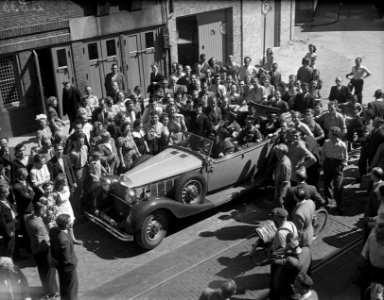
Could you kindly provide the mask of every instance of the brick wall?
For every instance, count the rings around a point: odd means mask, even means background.
[[[171,52],[171,61],[178,61],[177,42],[176,18],[179,17],[191,15],[223,9],[232,9],[232,20],[231,20],[233,31],[233,40],[228,47],[228,53],[233,52],[235,60],[240,61],[241,50],[241,37],[240,30],[241,26],[240,21],[240,1],[231,1],[227,0],[219,1],[212,0],[204,1],[195,1],[175,0],[174,3],[174,13],[168,24],[170,36]],[[226,30],[230,30],[229,25]]]
[[[212,11],[222,9],[231,9],[232,15],[228,23],[227,31],[232,27],[232,40],[228,42],[228,54],[233,53],[236,61],[240,64],[244,56],[250,56],[253,62],[257,63],[263,54],[263,17],[261,13],[261,1],[228,1],[196,1],[174,0],[174,13],[168,24],[170,33],[171,53],[171,61],[178,61],[177,42],[176,18],[179,17]],[[281,0],[281,24],[280,28],[281,44],[282,45],[289,41],[293,34],[294,22],[294,5],[295,1],[289,1]],[[291,15],[291,9],[293,9],[293,13]]]
[[[85,47],[83,43],[79,41],[80,42],[74,42],[71,44],[74,70],[75,80],[75,84],[83,94],[85,88],[87,84],[86,73],[89,73],[89,70],[88,59],[84,53],[83,50],[84,46]]]

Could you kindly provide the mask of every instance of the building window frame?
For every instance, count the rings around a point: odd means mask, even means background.
[[[6,55],[4,56],[0,56],[0,61],[5,60],[10,60],[11,69],[5,70],[6,66],[0,63],[0,112],[14,107],[19,107],[22,100],[22,95],[23,95],[22,91],[20,73],[20,68],[18,59],[17,55]],[[10,88],[4,87],[5,83],[6,85],[5,81],[11,81],[11,85],[13,85],[13,89],[11,99],[5,102],[5,100],[2,94],[5,90]],[[3,78],[4,75],[8,76],[8,78]],[[8,72],[6,74],[2,72]]]

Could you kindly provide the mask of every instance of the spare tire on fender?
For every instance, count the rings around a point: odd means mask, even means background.
[[[207,191],[207,184],[204,176],[200,173],[188,173],[181,176],[175,180],[175,200],[182,203],[189,204],[199,204],[204,202]]]

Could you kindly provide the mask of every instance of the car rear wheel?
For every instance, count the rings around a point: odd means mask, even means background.
[[[139,231],[135,235],[135,240],[138,244],[141,247],[149,250],[154,248],[159,245],[167,234],[168,224],[169,220],[168,219],[168,214],[161,210],[152,213],[147,216],[144,220]]]
[[[180,202],[187,204],[198,204],[204,202],[205,196],[207,192],[207,187],[205,179],[202,174],[197,173],[195,174],[187,174],[183,175],[176,180],[175,185],[175,199]]]

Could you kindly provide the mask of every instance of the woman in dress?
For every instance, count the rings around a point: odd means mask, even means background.
[[[164,126],[164,130],[163,137],[165,145],[166,146],[170,144],[170,131],[168,127],[170,119],[169,116],[170,115],[166,112],[162,114],[160,121]]]
[[[54,96],[50,96],[46,101],[46,102],[48,109],[48,122],[52,133],[54,134],[58,131],[61,131],[65,124],[59,117],[57,112],[58,102],[56,97]]]
[[[69,199],[71,195],[70,189],[67,183],[66,175],[60,173],[56,178],[54,182],[53,197],[56,202],[56,210],[57,216],[64,214],[68,214],[71,219],[71,225],[68,231],[69,235],[72,237],[74,244],[81,244],[83,243],[75,238],[73,230],[73,226],[75,219],[74,213]]]
[[[42,186],[44,192],[43,193],[38,202],[42,203],[46,208],[46,210],[45,214],[42,218],[46,226],[49,230],[56,226],[56,221],[57,213],[56,202],[53,196],[53,183],[51,181],[44,183]]]
[[[171,105],[168,110],[169,116],[169,123],[167,127],[168,127],[170,134],[170,140],[172,144],[177,144],[181,142],[183,140],[184,134],[187,130],[185,123],[184,116],[181,114],[177,113],[177,108],[175,105]]]
[[[51,179],[49,171],[44,158],[41,154],[38,154],[34,155],[33,160],[34,164],[30,172],[30,177],[32,185],[35,191],[35,195],[39,197],[44,193],[42,192],[44,192],[42,187],[44,183],[49,182]]]
[[[305,55],[303,59],[309,58],[310,60],[310,67],[314,68],[315,63],[317,59],[317,55],[316,52],[317,48],[313,44],[309,44],[308,47],[309,52]]]
[[[52,132],[48,125],[47,120],[47,116],[44,114],[40,114],[36,116],[35,120],[36,120],[38,125],[38,129],[36,133],[37,141],[38,146],[41,147],[42,145],[42,140],[45,138],[51,139],[52,137]]]
[[[117,109],[121,112],[126,112],[126,108],[125,103],[127,99],[126,98],[124,92],[120,91],[117,96],[118,100],[116,104],[115,105],[119,108]]]
[[[140,156],[140,153],[137,147],[132,134],[132,128],[130,122],[126,122],[122,124],[121,129],[122,134],[117,140],[117,150],[120,161],[120,173],[128,171],[131,167],[134,160]]]
[[[143,155],[147,153],[149,153],[149,148],[147,143],[145,139],[145,133],[143,129],[143,125],[140,119],[138,119],[133,122],[133,130],[132,135],[134,139],[136,145],[141,155]]]
[[[267,73],[272,70],[272,65],[274,62],[274,56],[272,48],[268,48],[267,47],[265,56],[260,60],[260,65],[256,67],[260,67],[262,69]]]
[[[77,115],[78,117],[82,115],[86,115],[88,121],[91,121],[92,117],[93,109],[94,108],[90,105],[88,96],[84,96],[81,98],[81,102],[79,108],[78,106]]]

